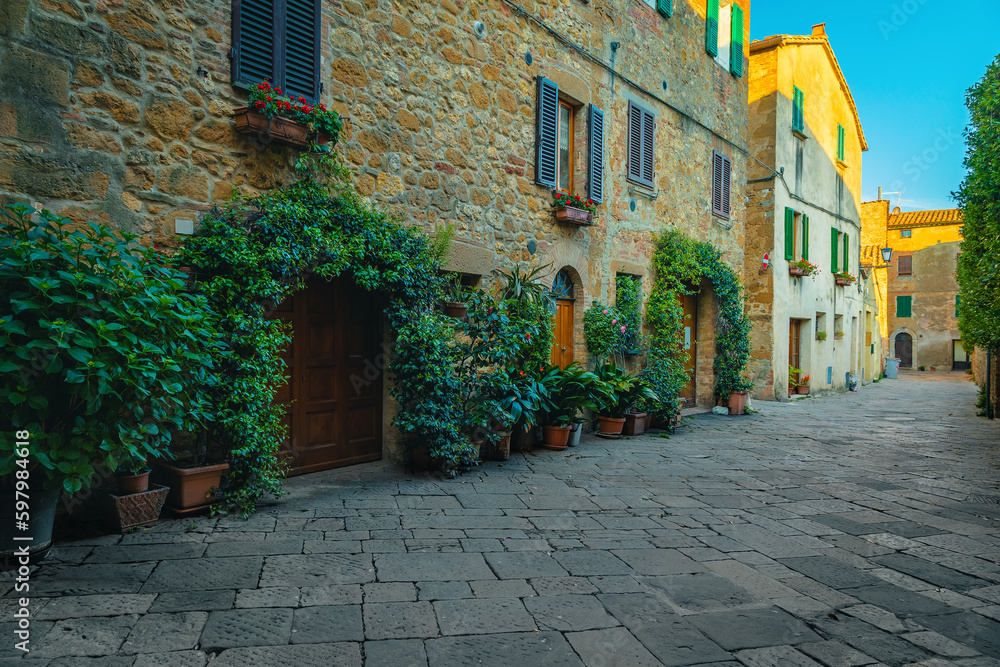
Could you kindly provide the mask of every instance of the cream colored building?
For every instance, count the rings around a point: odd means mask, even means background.
[[[833,273],[846,271],[862,281],[859,275],[861,224],[859,216],[862,154],[867,148],[856,106],[822,24],[818,24],[809,35],[777,35],[750,44],[750,149],[764,165],[749,163],[745,278],[753,327],[751,364],[755,398],[787,398],[790,365],[809,376],[810,390],[844,389],[849,373],[861,377],[871,362],[861,354],[867,338],[864,282],[838,284]],[[793,275],[795,261],[806,260],[818,268],[807,277]],[[764,254],[770,256],[770,268],[762,269]]]

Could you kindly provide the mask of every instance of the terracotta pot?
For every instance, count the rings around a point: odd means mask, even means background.
[[[150,470],[146,470],[145,472],[134,475],[118,475],[117,478],[119,491],[122,495],[141,493],[147,491],[149,487],[149,482]]]
[[[467,304],[460,302],[456,302],[446,301],[444,304],[446,316],[447,315],[451,317],[460,319],[466,316],[467,312]]]
[[[744,414],[748,398],[748,392],[731,392],[728,403],[729,415],[740,415]]]
[[[647,413],[626,413],[623,431],[625,435],[635,436],[644,434],[646,429]]]
[[[234,108],[233,115],[236,131],[243,134],[261,136],[291,145],[303,147],[308,146],[311,140],[315,140],[318,145],[329,145],[330,138],[324,134],[311,132],[307,126],[283,117],[268,118],[252,110],[248,106]]]
[[[809,386],[807,385],[798,385],[796,388],[796,393],[799,394],[809,394]]]
[[[601,415],[598,417],[599,427],[598,435],[611,436],[620,436],[624,427],[625,422],[625,418],[615,418]]]
[[[571,425],[565,425],[561,426],[555,425],[544,425],[544,434],[543,447],[547,449],[556,450],[562,450],[567,448],[571,429]]]
[[[180,514],[191,514],[206,510],[215,499],[215,493],[219,488],[223,474],[230,468],[228,463],[189,468],[182,468],[162,463],[158,463],[156,469],[159,477],[168,482],[169,492],[166,501],[173,511]]]
[[[836,285],[841,286],[847,286],[853,284],[853,281],[849,279],[836,277],[835,279]]]
[[[592,224],[593,216],[591,212],[573,207],[566,206],[554,209],[556,219],[561,222],[567,222],[579,225],[588,226]]]
[[[795,276],[804,276],[808,275],[805,269],[799,267],[789,266],[789,271],[790,275]]]

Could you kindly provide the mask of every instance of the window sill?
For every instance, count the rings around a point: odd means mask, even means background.
[[[626,180],[629,184],[628,193],[631,195],[641,195],[653,200],[657,199],[659,194],[652,185],[649,185],[628,179]]]
[[[801,140],[805,140],[808,139],[807,135],[805,134],[801,131],[796,129],[792,129],[792,133],[794,137]]]
[[[848,167],[847,163],[841,160],[837,160],[836,162],[836,166],[841,169],[847,169]]]

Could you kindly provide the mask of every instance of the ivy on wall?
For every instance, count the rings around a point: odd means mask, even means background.
[[[719,306],[719,317],[716,328],[715,384],[714,395],[715,399],[728,398],[730,393],[749,390],[753,383],[741,377],[750,357],[749,335],[751,324],[745,314],[744,299],[739,278],[730,266],[721,261],[721,253],[709,243],[693,240],[677,230],[669,230],[658,237],[652,262],[654,282],[647,306],[647,318],[651,332],[647,365],[643,373],[661,400],[657,414],[665,420],[678,414],[677,397],[690,378],[684,366],[690,356],[683,348],[683,309],[681,298],[684,294],[693,294],[704,276],[711,281]]]

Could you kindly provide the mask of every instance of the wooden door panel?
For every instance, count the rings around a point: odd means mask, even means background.
[[[556,298],[556,313],[554,317],[555,324],[554,331],[554,342],[550,358],[551,363],[564,368],[574,361],[574,300]]]

